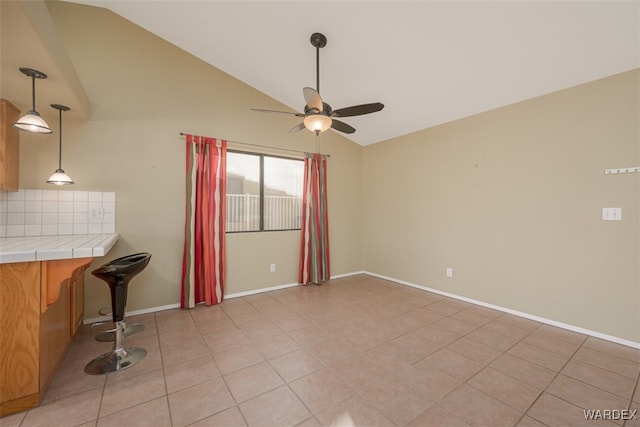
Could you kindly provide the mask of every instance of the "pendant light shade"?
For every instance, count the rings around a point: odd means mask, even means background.
[[[56,104],[51,104],[51,107],[59,111],[59,146],[58,167],[52,175],[51,175],[47,181],[47,183],[57,185],[65,185],[74,184],[74,182],[65,172],[61,167],[62,149],[62,112],[71,110],[67,106]]]
[[[57,185],[63,185],[74,184],[73,180],[67,175],[63,169],[57,169],[49,178],[46,183]]]
[[[22,67],[18,70],[32,79],[32,109],[30,110],[15,123],[12,125],[16,128],[25,131],[35,133],[52,134],[52,130],[36,110],[35,105],[35,79],[45,79],[47,78],[46,74],[36,70]]]

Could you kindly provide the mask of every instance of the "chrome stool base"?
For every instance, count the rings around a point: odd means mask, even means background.
[[[145,325],[140,323],[136,323],[131,325],[123,325],[123,337],[127,338],[144,331]],[[101,342],[114,342],[115,330],[111,330],[99,333],[95,336],[95,340]]]
[[[145,349],[137,347],[124,348],[124,321],[118,321],[116,325],[115,331],[113,335],[113,343],[112,351],[104,354],[94,359],[85,366],[85,373],[93,375],[101,375],[119,371],[130,367],[141,361],[146,357],[147,353]]]
[[[144,348],[134,347],[128,347],[117,351],[115,350],[97,357],[86,365],[85,372],[92,375],[101,375],[119,371],[132,366],[144,359],[147,353],[147,352]]]

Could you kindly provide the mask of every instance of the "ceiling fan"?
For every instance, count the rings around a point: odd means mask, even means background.
[[[310,40],[311,44],[316,48],[316,89],[309,87],[303,87],[303,95],[306,102],[304,109],[304,113],[295,113],[282,111],[259,109],[254,108],[252,111],[271,113],[278,113],[294,115],[298,117],[304,117],[303,122],[293,128],[288,132],[297,132],[305,128],[317,134],[330,128],[347,134],[351,134],[355,132],[355,128],[336,118],[358,116],[373,113],[383,109],[384,105],[378,102],[347,107],[333,110],[330,105],[323,101],[319,93],[319,50],[326,46],[327,40],[323,34],[319,33],[312,33]]]

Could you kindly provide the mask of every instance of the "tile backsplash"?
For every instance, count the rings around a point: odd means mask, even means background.
[[[17,192],[8,192],[0,191],[0,237],[11,237],[34,236],[88,234],[115,233],[116,217],[116,192],[77,191],[28,189],[21,189]]]

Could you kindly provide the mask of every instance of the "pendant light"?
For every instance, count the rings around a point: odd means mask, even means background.
[[[62,149],[62,112],[71,110],[66,106],[58,104],[51,104],[51,107],[59,111],[59,146],[58,169],[51,175],[47,181],[47,183],[57,185],[65,185],[74,184],[73,180],[69,177],[61,167]]]
[[[21,130],[35,133],[52,134],[52,130],[36,110],[35,103],[35,79],[46,79],[47,75],[39,71],[33,69],[21,67],[19,70],[32,79],[32,109],[30,110],[16,122],[13,126]]]

